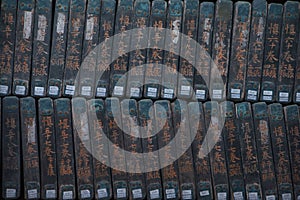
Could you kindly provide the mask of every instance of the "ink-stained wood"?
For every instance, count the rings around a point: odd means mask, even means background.
[[[290,160],[288,143],[287,136],[286,126],[284,122],[283,108],[281,104],[277,103],[272,104],[268,105],[268,110],[270,125],[270,129],[272,141],[272,145],[274,165],[277,183],[278,195],[281,199],[292,199],[293,195],[293,190],[291,173],[290,168],[291,170],[291,165]]]
[[[39,148],[39,144],[37,128],[36,106],[35,99],[31,97],[20,98],[20,118],[21,126],[20,124],[21,130],[22,153],[23,167],[23,175],[24,199],[40,199],[40,165]]]
[[[71,97],[76,94],[78,90],[77,85],[75,85],[75,81],[78,75],[78,73],[81,67],[82,61],[82,51],[84,32],[86,7],[86,0],[71,0],[70,5],[70,10],[69,17],[67,41],[66,54],[66,59],[64,71],[63,84],[63,97]]]
[[[184,24],[183,19],[183,2],[180,0],[173,1],[169,1],[167,12],[166,27],[171,32],[166,32],[165,36],[165,47],[169,49],[169,51],[165,51],[163,63],[166,65],[162,70],[162,82],[161,92],[160,96],[164,99],[175,99],[177,92],[177,85],[178,73],[177,73],[179,65],[179,55],[181,42],[180,32],[185,33],[181,26]]]
[[[262,196],[264,198],[275,199],[278,195],[276,181],[276,177],[274,176],[275,172],[273,157],[270,125],[268,113],[268,105],[264,102],[259,102],[252,105],[255,135],[257,148],[257,155],[259,164],[259,168],[261,180]]]
[[[264,58],[261,85],[261,90],[260,101],[270,102],[274,102],[275,100],[276,87],[276,83],[278,75],[279,62],[280,44],[281,33],[282,27],[282,18],[283,6],[280,4],[272,3],[268,5],[268,11],[267,22],[265,28],[266,33],[265,34]]]
[[[167,5],[166,1],[160,0],[153,0],[151,6],[151,10],[149,26],[155,29],[153,31],[149,31],[148,46],[151,46],[155,48],[149,48],[147,54],[147,61],[148,65],[145,71],[144,91],[143,98],[157,99],[159,98],[161,89],[161,85],[162,67],[164,55],[164,51],[157,47],[163,47],[165,44],[165,33],[164,28],[166,28],[166,23]]]
[[[247,199],[255,198],[256,199],[262,199],[261,188],[259,169],[258,162],[257,148],[255,138],[254,126],[253,122],[252,111],[251,106],[249,102],[244,102],[236,104],[236,115],[239,120],[240,126],[240,139],[241,149],[242,161],[244,176],[246,193]]]
[[[200,5],[200,9],[198,18],[196,20],[198,24],[198,28],[196,28],[196,35],[198,30],[198,36],[195,36],[200,46],[197,50],[196,55],[196,68],[194,72],[194,82],[195,98],[200,101],[206,101],[209,97],[210,72],[211,63],[212,61],[211,57],[212,53],[213,45],[212,41],[213,37],[213,31],[215,15],[214,16],[215,10],[215,4],[212,2],[202,2]]]
[[[240,139],[239,131],[240,133],[239,122],[236,115],[234,102],[229,101],[225,101],[220,104],[220,108],[221,114],[225,119],[224,126],[222,132],[224,139],[224,144],[226,151],[226,158],[229,182],[230,186],[230,197],[237,199],[246,199],[246,193],[244,185],[244,176],[243,170]]]
[[[85,26],[83,39],[82,56],[81,54],[82,63],[79,75],[80,79],[78,83],[79,90],[78,95],[89,98],[93,97],[95,93],[95,75],[97,65],[98,51],[97,47],[99,39],[100,25],[101,27],[100,20],[101,0],[89,0],[87,4],[86,16],[85,21]]]
[[[214,197],[214,193],[212,187],[212,180],[210,162],[210,158],[208,152],[208,145],[205,141],[206,135],[205,121],[205,117],[202,106],[202,102],[190,102],[188,105],[189,120],[190,124],[190,129],[191,133],[195,133],[196,135],[194,140],[192,144],[192,148],[194,163],[195,174],[196,194],[196,198],[199,199],[212,200]],[[198,124],[197,122],[198,119]]]
[[[284,104],[292,102],[293,90],[295,78],[295,71],[297,64],[297,53],[299,34],[299,2],[287,1],[284,5],[283,17],[281,39],[280,46],[280,50],[278,74],[277,82],[276,101]]]
[[[235,2],[234,9],[234,15],[233,24],[232,39],[230,60],[230,64],[228,76],[227,95],[227,99],[235,101],[243,101],[245,94],[245,85],[247,65],[248,49],[249,38],[250,30],[251,8],[251,4],[248,2],[240,2]]]
[[[1,18],[0,29],[3,31],[0,31],[0,56],[1,60],[0,65],[0,96],[10,95],[12,91],[12,81],[14,65],[15,40],[16,34],[15,30],[17,22],[17,2],[19,1],[13,0],[15,1],[7,0],[3,0],[1,3]]]
[[[32,50],[33,36],[35,9],[35,0],[22,0],[18,1],[18,5],[16,27],[16,38],[14,59],[13,82],[12,95],[25,96],[29,95],[30,85],[30,76],[32,65]]]
[[[58,194],[57,179],[58,172],[57,169],[57,161],[56,157],[57,153],[56,148],[56,139],[55,128],[54,113],[53,100],[50,98],[42,98],[38,100],[38,110],[39,134],[40,160],[41,182],[41,198],[46,199],[56,199]]]
[[[98,52],[97,53],[98,57],[97,62],[97,66],[95,70],[95,97],[99,97],[104,98],[109,96],[110,74],[111,68],[110,68],[112,48],[113,41],[108,39],[109,37],[113,36],[114,32],[115,17],[116,1],[114,0],[101,0],[101,10],[99,40]]]
[[[56,0],[55,4],[55,8],[53,20],[51,48],[48,79],[47,94],[48,97],[57,98],[61,96],[62,92],[62,86],[64,70],[66,62],[66,57],[65,57],[67,45],[67,41],[69,22],[69,12],[70,0]]]
[[[40,97],[46,96],[46,92],[47,88],[49,67],[50,57],[51,33],[52,23],[52,0],[40,0],[36,2],[35,16],[34,23],[34,34],[33,43],[32,62],[31,85],[31,96]]]
[[[266,0],[254,0],[252,3],[252,9],[251,24],[249,36],[248,60],[246,73],[245,94],[245,100],[248,101],[255,102],[259,100],[261,85],[262,70],[263,62],[264,49],[265,33],[267,30],[265,29],[266,25],[267,9],[267,4]]]
[[[110,162],[108,143],[107,132],[107,126],[108,126],[105,114],[106,113],[104,100],[99,99],[93,99],[88,101],[88,118],[90,126],[89,126],[91,142],[91,152],[93,155],[93,172],[94,184],[95,198],[97,199],[108,200],[112,198],[112,189],[111,174],[111,170],[109,166]]]
[[[21,172],[23,168],[21,166],[21,134],[20,130],[19,99],[13,95],[8,97],[4,97],[2,103],[3,109],[1,126],[2,128],[2,156],[1,154],[2,162],[2,172],[1,176],[2,184],[2,198],[7,199],[17,199],[21,197]]]
[[[127,98],[131,97],[132,98],[138,99],[142,98],[143,94],[144,73],[146,69],[145,65],[147,58],[147,49],[141,48],[148,45],[148,34],[147,27],[149,26],[150,6],[151,5],[149,0],[137,0],[134,4],[134,10],[132,28],[137,30],[132,34],[130,47],[135,50],[130,52],[129,64],[128,69],[128,75],[126,93]]]
[[[156,122],[154,116],[153,103],[151,99],[143,99],[138,102],[138,118],[140,126],[140,133],[144,134],[142,141],[143,153],[147,153],[147,160],[144,156],[144,163],[145,161],[144,169],[148,169],[145,172],[145,176],[146,192],[147,200],[156,199],[163,199],[163,193],[161,179],[161,173],[160,168],[159,155],[157,150],[159,149],[158,144],[158,137],[156,133],[155,126],[156,128]]]
[[[57,157],[58,183],[58,193],[57,195],[59,199],[76,199],[76,184],[75,173],[76,175],[75,165],[73,131],[72,121],[71,104],[70,100],[67,98],[60,98],[55,100],[54,100],[55,126],[56,147],[57,151],[56,153]]]

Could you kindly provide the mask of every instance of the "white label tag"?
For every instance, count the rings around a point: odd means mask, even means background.
[[[34,90],[34,94],[37,96],[43,96],[44,94],[44,89],[45,91],[44,87],[35,87]]]
[[[163,97],[168,99],[172,99],[174,94],[174,90],[172,89],[164,89],[164,92]]]
[[[263,96],[263,100],[271,101],[272,100],[272,96]]]
[[[217,199],[220,200],[226,200],[227,198],[227,193],[223,192],[219,193],[217,193]]]
[[[249,200],[258,200],[258,193],[256,192],[249,192],[248,195],[249,196]]]
[[[130,96],[135,97],[139,97],[140,95],[140,89],[138,88],[130,88]]]
[[[126,188],[120,188],[118,189],[117,190],[117,198],[126,198]]]
[[[91,86],[82,86],[81,91],[81,95],[86,96],[90,96],[92,91],[92,90]]]
[[[25,86],[17,85],[15,90],[15,94],[20,95],[25,95],[26,87]]]
[[[266,200],[276,200],[276,199],[275,195],[268,195],[267,197],[266,195]]]
[[[199,99],[205,99],[205,97],[206,91],[204,90],[196,90],[196,98]]]
[[[62,13],[58,13],[57,27],[56,32],[59,34],[63,34],[64,32],[65,24],[65,20],[66,18],[64,14]]]
[[[52,199],[56,198],[56,190],[46,190],[46,198],[48,199]]]
[[[73,199],[73,191],[64,191],[63,194],[63,199]]]
[[[27,126],[28,134],[28,143],[36,143],[36,135],[35,130],[36,124],[34,119],[32,122],[32,124],[28,124]]]
[[[177,44],[180,36],[180,29],[181,21],[179,20],[174,20],[172,24],[172,40],[174,44]]]
[[[166,189],[165,193],[166,191],[166,195],[167,199],[171,199],[176,197],[175,189]]]
[[[85,40],[93,40],[94,28],[94,17],[90,17],[92,18],[87,19],[86,26],[86,31]]]
[[[292,198],[292,197],[291,193],[284,193],[286,194],[282,194],[282,200],[291,200]]]
[[[154,190],[151,190],[150,193],[150,199],[155,199],[160,198],[159,191],[158,189]]]
[[[98,198],[104,198],[108,197],[108,193],[106,188],[102,188],[104,189],[98,189],[97,192]]]
[[[234,199],[235,200],[243,200],[244,199],[243,196],[243,192],[235,192],[233,193]]]
[[[24,21],[23,34],[23,38],[25,39],[29,39],[31,35],[32,23],[32,12],[28,11],[24,11]]]
[[[297,200],[300,200],[300,194],[298,197],[297,195]]]
[[[45,41],[46,30],[47,26],[47,18],[43,15],[39,15],[38,18],[38,25],[37,40],[40,41]]]
[[[147,96],[151,97],[155,97],[154,98],[157,96],[157,88],[155,88],[149,87],[147,90]]]
[[[8,92],[8,86],[4,85],[0,85],[0,93],[3,94],[7,94]]]
[[[209,18],[205,18],[204,25],[204,30],[203,34],[204,32],[204,36],[203,39],[204,37],[204,42],[208,45],[209,45],[210,39],[210,35],[211,25],[212,27],[211,19]]]
[[[258,92],[255,90],[248,90],[248,94],[251,95],[255,95],[256,96]]]
[[[163,98],[170,99],[174,98],[173,97],[173,95],[171,94],[165,94],[164,93]]]
[[[300,102],[300,93],[296,93],[296,102]]]
[[[253,101],[257,100],[257,94],[258,92],[254,90],[248,90],[248,92],[247,99],[251,100],[255,100]]]
[[[80,193],[82,199],[86,198],[90,198],[91,196],[90,190],[81,190]]]
[[[200,191],[200,196],[204,197],[202,196],[208,196],[210,194],[209,191],[210,190],[203,190],[205,191]]]
[[[133,191],[132,189],[133,199],[142,198],[142,190],[140,189],[134,189]]]
[[[29,190],[27,191],[28,199],[34,199],[38,198],[38,196],[37,189],[31,189],[33,190]]]
[[[7,189],[6,190],[6,198],[16,198],[17,193],[16,195],[16,189],[13,189],[9,188]]]
[[[212,98],[215,99],[222,99],[222,90],[213,90],[212,94],[213,92]]]
[[[290,93],[284,92],[280,92],[279,95],[279,101],[284,102],[288,102],[289,94]]]
[[[174,90],[172,89],[164,89],[164,93],[169,94],[173,94],[174,92]]]
[[[190,86],[181,86],[181,89],[180,94],[183,95],[190,95]]]
[[[122,96],[123,95],[124,87],[119,86],[115,86],[114,89],[113,94],[118,96]]]
[[[192,199],[192,191],[190,190],[183,190],[182,193],[182,198],[183,200],[187,200]]]
[[[75,93],[75,86],[73,85],[66,85],[66,87],[65,94],[70,95],[74,95]]]
[[[240,94],[240,89],[231,89],[231,98],[235,99],[239,99],[241,97]]]
[[[81,130],[79,134],[81,140],[84,141],[88,141],[90,140],[89,135],[89,128],[88,124],[89,126],[88,119],[86,113],[82,113],[80,116],[80,124]]]
[[[268,96],[272,96],[273,95],[273,91],[265,90],[263,91],[263,95]]]
[[[59,93],[59,88],[56,86],[50,86],[49,89],[49,94],[52,95],[58,95]]]
[[[97,90],[96,96],[99,97],[105,97],[106,95],[106,88],[98,87]]]

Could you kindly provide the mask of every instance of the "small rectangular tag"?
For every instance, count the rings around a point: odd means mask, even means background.
[[[6,85],[0,85],[0,93],[3,94],[7,94],[8,92],[8,86]]]
[[[130,96],[135,97],[139,97],[140,95],[140,89],[138,88],[130,88]]]
[[[150,193],[150,199],[155,199],[160,198],[159,191],[158,189],[154,190],[151,190]]]
[[[188,199],[192,199],[192,191],[190,190],[183,190],[182,193],[182,199],[187,200]]]
[[[46,190],[46,198],[48,199],[52,199],[56,198],[56,190]]]
[[[142,190],[140,189],[134,189],[133,191],[132,189],[133,198],[135,199],[142,198]]]
[[[59,93],[59,88],[56,86],[50,86],[49,89],[49,94],[52,95],[58,95]]]
[[[23,34],[23,38],[25,39],[29,39],[31,35],[32,18],[32,12],[30,11],[24,11],[24,21]]]
[[[63,199],[73,199],[73,191],[64,191],[63,194]]]
[[[97,90],[96,96],[99,97],[105,97],[106,95],[106,88],[98,87]]]
[[[165,193],[166,191],[166,195],[167,199],[171,199],[176,197],[175,189],[166,189]]]
[[[81,95],[86,96],[90,96],[92,91],[92,90],[91,86],[82,86],[81,91]]]
[[[66,85],[66,87],[65,94],[70,95],[74,95],[75,93],[75,86],[71,85]]]
[[[126,188],[120,188],[118,189],[117,190],[117,198],[126,198]]]
[[[147,96],[151,97],[155,97],[153,98],[157,97],[157,88],[155,88],[149,87],[147,91]]]
[[[15,94],[20,95],[25,95],[26,89],[26,87],[25,86],[17,85],[15,90]]]
[[[205,191],[200,191],[200,196],[202,197],[210,195],[209,190],[203,190]]]
[[[218,200],[226,200],[227,198],[227,193],[223,192],[219,192],[221,193],[217,193],[217,196]]]
[[[91,195],[90,190],[81,190],[80,193],[81,199],[90,198],[91,198]]]
[[[45,91],[44,87],[35,87],[34,90],[34,95],[39,96],[43,96],[44,94],[44,89]]]
[[[60,34],[64,34],[65,23],[66,17],[63,13],[58,13],[58,18],[56,28],[57,26],[56,31],[59,35]]]
[[[9,188],[7,189],[6,190],[6,198],[16,198],[17,193],[16,195],[16,189],[13,189]]]
[[[34,199],[38,198],[38,194],[37,189],[32,189],[27,191],[28,199]]]
[[[124,87],[120,86],[115,86],[114,89],[114,95],[121,96],[122,96],[124,91]]]
[[[104,198],[108,197],[108,193],[106,188],[102,188],[104,189],[99,189],[98,188],[97,193],[99,200],[100,198]]]

